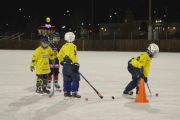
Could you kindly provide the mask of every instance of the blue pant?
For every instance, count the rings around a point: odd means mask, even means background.
[[[128,71],[131,73],[132,77],[132,81],[126,86],[125,91],[130,91],[134,89],[135,87],[136,89],[136,95],[138,93],[139,83],[141,75],[141,73],[139,69],[134,67],[129,63],[128,64]]]
[[[70,62],[66,62],[63,66],[63,81],[64,91],[69,93],[72,92],[77,92],[79,88],[79,86],[80,76],[79,71],[75,71],[74,68],[74,64],[73,64]]]

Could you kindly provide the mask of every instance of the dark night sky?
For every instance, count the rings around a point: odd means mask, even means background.
[[[1,16],[0,23],[3,24],[16,24],[19,19],[17,18],[20,16],[17,9],[22,8],[22,12],[21,13],[22,16],[31,16],[31,20],[35,20],[39,22],[37,23],[42,23],[44,19],[46,16],[50,16],[52,18],[52,22],[56,24],[59,23],[61,24],[68,23],[64,18],[64,14],[67,9],[71,10],[72,17],[69,19],[76,19],[77,16],[81,16],[83,22],[87,23],[91,23],[92,21],[92,0],[49,0],[49,2],[43,2],[46,0],[28,0],[23,2],[21,1],[15,0],[13,3],[12,0],[6,0],[6,2],[2,5],[1,3],[0,12]],[[110,10],[119,11],[120,16],[125,16],[125,12],[128,8],[132,10],[135,17],[135,19],[146,19],[148,16],[148,0],[105,0],[94,0],[94,24],[103,23],[107,22],[108,17],[110,14]],[[180,8],[178,2],[178,0],[152,0],[153,11],[154,10],[158,11],[158,16],[162,16],[165,10],[166,7],[168,11],[168,20],[171,21],[179,21],[180,15]]]

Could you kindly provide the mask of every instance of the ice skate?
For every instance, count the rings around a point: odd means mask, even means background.
[[[51,82],[48,82],[47,87],[47,89],[51,89]]]
[[[43,94],[43,92],[41,88],[42,87],[37,87],[36,89],[36,93],[41,94]]]
[[[60,89],[60,84],[59,86],[58,81],[55,81],[55,88]]]
[[[124,90],[123,95],[133,95],[133,91],[125,91]]]
[[[51,92],[45,88],[43,88],[43,93],[49,94]]]
[[[64,97],[72,97],[72,95],[68,92],[64,92]]]
[[[76,93],[78,92],[73,92],[72,95],[73,98],[80,98],[82,97],[78,94]]]

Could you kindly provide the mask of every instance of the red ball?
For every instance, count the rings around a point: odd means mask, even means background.
[[[88,101],[88,98],[85,98],[85,101]]]
[[[155,96],[159,96],[158,92],[157,94],[156,92]]]

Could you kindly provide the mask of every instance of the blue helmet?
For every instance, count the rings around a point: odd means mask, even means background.
[[[55,32],[51,34],[53,35],[51,36],[56,37],[60,37],[59,33],[57,32]]]
[[[42,42],[48,44],[49,42],[49,38],[45,36],[44,36],[40,38],[40,42]]]
[[[60,36],[58,32],[54,32],[49,36],[51,41],[52,40],[53,40],[54,37],[56,37],[60,38]]]

